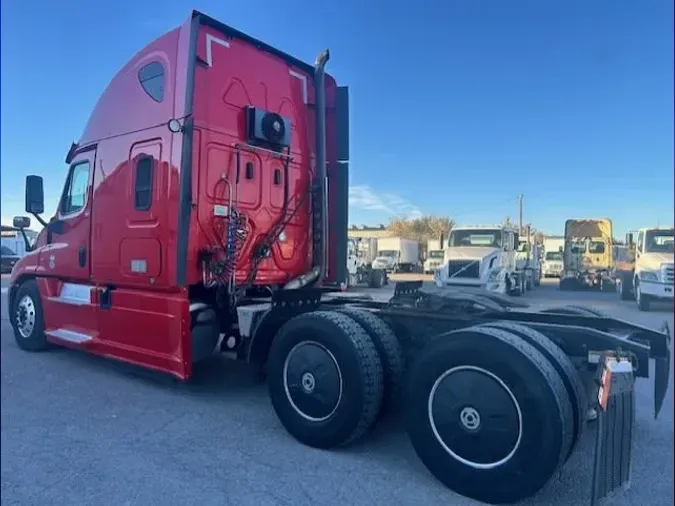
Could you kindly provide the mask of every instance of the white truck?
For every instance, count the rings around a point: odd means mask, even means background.
[[[554,277],[555,278],[560,278],[563,271],[563,252],[559,250],[546,250],[543,257],[542,268],[543,277],[548,278]]]
[[[369,260],[368,255],[374,241],[370,239],[359,239],[349,238],[347,242],[347,267],[348,277],[346,285],[342,289],[359,285],[365,284],[372,288],[379,288],[388,283],[386,270],[373,268],[372,264]]]
[[[18,257],[23,257],[26,253],[26,243],[21,233],[16,230],[3,230],[1,234],[1,245],[9,249]],[[31,230],[25,230],[25,232],[30,245],[32,244],[37,236],[38,232]]]
[[[444,257],[444,264],[435,270],[434,279],[436,286],[443,287],[471,288],[482,289],[504,294],[521,295],[526,291],[526,279],[524,272],[518,271],[516,264],[516,244],[519,238],[516,229],[509,225],[475,225],[454,227],[450,233]]]
[[[525,279],[525,289],[530,290],[540,285],[542,273],[541,268],[541,257],[539,245],[534,242],[529,235],[525,238],[520,240],[518,246],[516,253],[516,269]]]
[[[379,238],[377,242],[378,253],[372,264],[374,269],[381,269],[387,272],[417,272],[421,267],[419,247],[419,242],[398,237],[389,237],[387,238]]]
[[[627,234],[626,241],[633,262],[617,262],[617,291],[622,299],[626,300],[635,298],[640,311],[649,311],[651,302],[655,300],[664,300],[673,301],[674,277],[674,245],[675,231],[673,227],[652,227],[638,229],[636,241],[632,233]]]
[[[425,274],[433,274],[437,268],[443,264],[444,258],[444,250],[447,242],[440,239],[427,240],[427,246],[426,257],[423,264],[423,269]]]

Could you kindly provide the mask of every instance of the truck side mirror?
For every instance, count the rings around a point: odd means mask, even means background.
[[[27,229],[30,227],[31,221],[29,217],[23,216],[17,216],[13,218],[13,227],[20,230],[23,229]]]
[[[24,230],[30,228],[31,221],[29,217],[23,216],[17,216],[13,218],[13,227],[19,230],[21,234],[24,241],[25,247],[25,251],[29,252],[33,250],[33,248]]]
[[[43,180],[41,176],[33,175],[26,176],[25,199],[25,211],[30,214],[37,215],[44,213],[44,199]]]
[[[629,232],[629,233],[626,234],[625,239],[626,246],[630,249],[631,249],[635,246],[633,234]]]

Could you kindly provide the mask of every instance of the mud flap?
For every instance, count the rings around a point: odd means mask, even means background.
[[[654,418],[656,419],[662,407],[667,390],[670,372],[671,360],[671,341],[670,330],[667,322],[664,323],[660,330],[666,334],[666,353],[664,357],[655,358],[654,385]]]
[[[600,504],[618,491],[627,489],[630,485],[635,419],[635,398],[633,368],[631,362],[611,356],[604,356],[600,363],[600,384],[597,400],[598,417],[591,504],[592,506]]]

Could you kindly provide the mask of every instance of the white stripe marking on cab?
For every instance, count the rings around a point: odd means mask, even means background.
[[[206,34],[206,61],[209,67],[212,67],[213,65],[212,47],[214,43],[219,45],[225,48],[229,48],[230,46],[229,42],[225,40],[216,37],[210,34]]]

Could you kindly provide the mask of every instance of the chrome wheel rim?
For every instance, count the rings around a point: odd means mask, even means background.
[[[35,327],[36,319],[36,310],[34,302],[30,296],[26,295],[21,298],[17,306],[15,317],[15,322],[18,333],[25,339],[29,338],[32,334]]]

